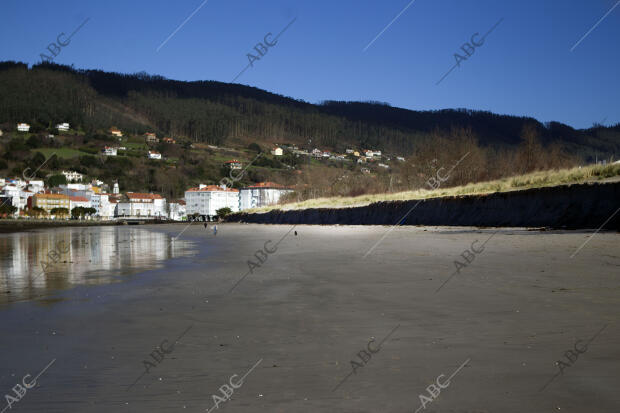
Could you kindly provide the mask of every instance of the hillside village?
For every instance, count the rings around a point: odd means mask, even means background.
[[[34,176],[49,158],[36,168],[26,168],[20,176],[0,176],[0,214],[4,217],[22,218],[107,220],[148,219],[178,221],[194,220],[211,221],[226,213],[235,212],[278,204],[284,196],[295,192],[295,186],[271,181],[262,181],[237,187],[247,170],[260,156],[275,160],[287,157],[295,161],[282,165],[292,173],[303,173],[297,166],[320,162],[337,162],[360,174],[370,174],[375,170],[388,170],[391,162],[404,162],[403,156],[386,156],[381,150],[348,148],[342,153],[312,146],[309,139],[308,146],[302,148],[293,144],[273,144],[269,151],[258,155],[252,160],[246,162],[233,158],[221,163],[223,177],[215,184],[200,183],[185,189],[183,197],[171,198],[155,192],[123,190],[117,180],[105,182],[97,177],[71,170],[52,171],[42,178]],[[187,142],[177,143],[177,139],[169,137],[158,137],[154,131],[129,139],[124,132],[114,126],[107,130],[108,135],[117,140],[119,144],[106,144],[102,146],[98,155],[103,164],[111,158],[133,156],[141,149],[149,162],[170,163],[169,168],[174,168],[175,160],[162,155],[154,147],[162,143],[169,145],[183,144],[185,149],[192,150],[196,145]],[[67,122],[55,124],[55,134],[45,132],[50,140],[71,132],[71,125]],[[21,122],[16,125],[17,134],[14,139],[27,138],[31,129],[28,123]],[[144,144],[141,148],[134,142],[143,138]],[[209,150],[219,150],[215,145],[208,145]]]

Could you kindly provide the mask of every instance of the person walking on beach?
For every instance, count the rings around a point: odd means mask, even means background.
[[[217,234],[217,225],[214,225],[213,230],[214,236],[218,235]]]
[[[208,225],[205,221],[204,226],[204,228],[207,229],[208,227]]]

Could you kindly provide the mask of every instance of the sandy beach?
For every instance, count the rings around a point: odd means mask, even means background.
[[[217,236],[200,224],[181,225],[141,226],[138,230],[162,233],[192,243],[192,254],[165,260],[161,267],[126,276],[119,282],[65,288],[38,299],[0,306],[0,321],[3,328],[0,382],[5,395],[27,374],[34,376],[53,361],[31,389],[7,411],[42,412],[168,412],[173,411],[284,412],[617,412],[620,407],[620,329],[617,324],[620,313],[620,233],[610,232],[544,231],[442,227],[332,226],[221,224]],[[219,389],[227,383],[234,393],[225,398]]]

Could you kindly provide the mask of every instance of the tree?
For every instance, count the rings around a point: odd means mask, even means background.
[[[36,206],[31,209],[25,211],[25,213],[29,216],[33,216],[39,218],[37,217],[48,215],[47,210],[46,212],[43,208]]]
[[[49,212],[53,215],[60,216],[65,216],[69,214],[69,212],[68,208],[54,208]]]
[[[11,216],[12,215],[16,212],[17,212],[18,208],[11,205],[10,205],[5,204],[0,206],[0,216],[7,215]]]
[[[248,149],[252,150],[258,153],[261,153],[262,151],[261,147],[255,142],[248,144]]]
[[[76,207],[75,207],[71,210],[71,214],[74,219],[78,219],[78,217],[83,217],[85,214],[85,208],[80,206]]]
[[[535,125],[531,124],[526,124],[523,128],[521,135],[522,140],[517,153],[516,168],[523,173],[530,172],[536,169],[540,166],[540,161],[544,154],[544,149],[539,140],[539,135]]]
[[[61,175],[53,175],[49,177],[48,182],[48,186],[51,187],[56,187],[62,184],[62,185],[66,185],[67,183],[66,177],[64,175],[60,174]]]
[[[218,218],[223,218],[230,214],[232,212],[231,208],[228,207],[224,207],[217,210],[216,211]]]
[[[35,148],[42,147],[44,144],[44,139],[42,136],[38,135],[33,135],[26,141],[26,145],[31,148]]]

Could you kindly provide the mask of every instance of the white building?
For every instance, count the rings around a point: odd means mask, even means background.
[[[95,215],[104,219],[109,219],[114,217],[114,211],[116,204],[111,203],[109,198],[109,194],[98,194],[94,193],[91,198],[91,207],[95,209],[96,211]]]
[[[224,163],[224,166],[232,170],[235,170],[242,169],[242,163],[239,161],[235,159],[234,159]]]
[[[69,130],[70,128],[70,127],[69,123],[65,122],[66,123],[57,124],[56,127],[59,132],[64,132]]]
[[[71,196],[84,196],[90,198],[94,192],[91,184],[73,183],[69,183],[67,184],[62,184],[58,186],[60,193],[65,194]]]
[[[29,124],[25,123],[18,123],[17,126],[17,130],[21,132],[29,132],[30,126]]]
[[[145,132],[145,138],[148,144],[149,143],[158,143],[159,141],[159,140],[156,136],[156,134],[151,132],[147,132],[146,134]]]
[[[182,199],[178,201],[173,201],[168,203],[168,218],[175,221],[180,221],[187,219],[186,207],[186,203]]]
[[[43,191],[45,187],[44,182],[43,180],[31,180],[27,181],[27,188],[31,191],[35,193],[41,192]]]
[[[69,205],[70,203],[69,211],[70,211],[77,207],[90,208],[91,206],[91,202],[88,198],[81,196],[70,196],[69,198],[70,202]]]
[[[275,156],[281,156],[283,155],[283,151],[282,148],[278,147],[274,147],[271,151],[271,154]]]
[[[126,217],[136,217],[163,218],[167,217],[166,204],[166,200],[158,194],[146,193],[136,193],[128,192],[119,203],[118,201],[116,215]]]
[[[24,187],[19,185],[13,184],[8,184],[3,187],[0,196],[4,198],[10,198],[10,204],[15,207],[19,210],[23,210],[27,207],[28,198],[32,197],[34,193],[24,189]]]
[[[161,160],[162,158],[161,154],[157,152],[153,151],[148,151],[148,158],[151,159],[157,159]]]
[[[196,214],[207,217],[207,219],[213,219],[217,214],[217,210],[221,208],[228,207],[234,212],[239,212],[239,190],[235,189],[222,187],[214,185],[205,185],[201,184],[198,188],[190,188],[185,192],[186,212],[188,216]]]
[[[123,136],[121,131],[118,129],[113,127],[109,129],[110,134],[111,134],[118,137],[122,137]]]
[[[110,147],[106,146],[102,151],[103,154],[107,156],[117,156],[117,148],[113,147]]]
[[[62,173],[65,177],[68,182],[82,182],[84,175],[80,173],[73,171],[64,171],[63,169]]]
[[[377,167],[381,167],[387,169],[390,167],[388,165],[381,163],[376,164],[379,166]]]
[[[365,156],[369,158],[376,157],[381,157],[382,152],[381,151],[373,150],[366,150],[365,152]]]
[[[239,193],[239,209],[242,210],[267,206],[277,204],[282,196],[293,191],[293,190],[272,182],[262,182],[257,184],[241,189]]]

